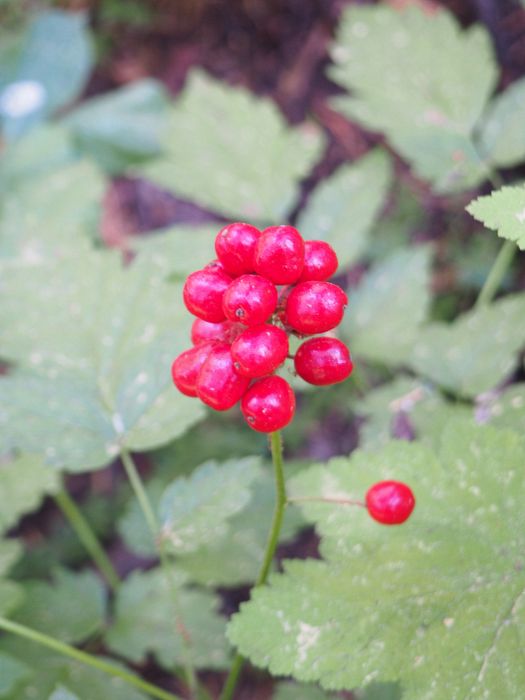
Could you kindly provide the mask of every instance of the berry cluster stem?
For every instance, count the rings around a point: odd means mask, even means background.
[[[508,269],[512,262],[517,251],[517,247],[513,241],[507,240],[501,247],[499,252],[492,266],[481,290],[476,301],[475,308],[480,308],[490,303],[493,299],[499,288]]]
[[[274,431],[269,437],[274,473],[276,496],[274,511],[264,557],[259,574],[254,585],[254,589],[266,583],[278,543],[287,502],[284,473],[283,447],[282,438],[280,431]],[[232,700],[239,676],[245,661],[241,655],[237,654],[234,659],[219,700]]]

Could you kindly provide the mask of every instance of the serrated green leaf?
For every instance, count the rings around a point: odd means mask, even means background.
[[[70,692],[68,689],[60,685],[55,690],[49,697],[49,700],[80,700],[79,696]]]
[[[525,131],[523,127],[523,117],[525,110],[525,78],[513,83],[493,100],[486,115],[483,120],[478,138],[480,152],[494,167],[507,167],[518,164],[525,159]]]
[[[430,16],[417,6],[400,11],[383,5],[371,7],[349,7],[344,13],[332,51],[335,64],[330,73],[333,79],[351,92],[351,97],[337,97],[335,103],[342,111],[371,130],[384,132],[395,148],[410,161],[420,176],[431,181],[438,191],[462,190],[473,186],[483,179],[485,170],[472,141],[472,132],[496,83],[497,71],[488,33],[480,26],[462,32],[452,13],[442,10]]]
[[[473,397],[494,387],[516,367],[518,360],[518,352],[525,344],[525,328],[523,321],[525,314],[525,294],[515,294],[506,297],[490,305],[461,314],[452,324],[438,323],[430,324],[422,330],[414,343],[410,363],[415,370],[457,395]]]
[[[174,594],[176,598],[178,610],[190,641],[190,654],[196,668],[224,668],[228,665],[229,651],[224,635],[225,620],[218,615],[219,599],[212,594],[201,590],[184,588],[184,578],[174,574],[173,578],[178,584],[177,592],[171,590],[173,583],[167,580],[163,571],[158,568],[145,572],[134,572],[122,585],[117,595],[114,623],[106,635],[107,643],[112,650],[136,663],[141,662],[149,652],[153,653],[160,664],[169,670],[184,663],[186,653],[175,615],[170,613],[174,606]]]
[[[525,487],[522,468],[525,457],[524,439],[511,431],[451,424],[444,433],[439,457],[416,443],[392,443],[379,453],[355,453],[351,459],[338,459],[323,467],[314,467],[288,484],[293,497],[305,495],[362,499],[367,488],[380,479],[395,478],[410,483],[418,501],[412,518],[400,528],[386,528],[371,520],[362,509],[323,503],[304,503],[305,516],[314,521],[323,539],[322,550],[328,561],[287,561],[283,575],[273,575],[268,586],[257,589],[228,626],[229,638],[254,664],[268,668],[274,674],[290,674],[303,682],[320,682],[323,687],[334,689],[361,687],[372,680],[400,681],[403,700],[490,697],[511,700],[520,695],[524,680],[519,630],[525,621],[525,580],[522,501]]]
[[[305,238],[327,240],[334,248],[338,256],[340,267],[346,267],[360,258],[366,248],[371,227],[384,202],[391,180],[391,168],[390,159],[384,151],[376,150],[351,165],[343,166],[316,188],[299,218],[298,227]]]
[[[476,219],[489,228],[497,231],[499,237],[514,241],[521,250],[525,250],[525,186],[509,186],[493,192],[488,196],[480,197],[475,200],[467,207],[467,211]]]
[[[409,355],[420,328],[427,315],[430,302],[429,278],[430,272],[430,251],[426,247],[413,250],[401,250],[375,265],[366,275],[358,288],[349,294],[349,305],[342,327],[342,332],[348,340],[353,354],[364,359],[389,365],[397,365],[403,363]]]
[[[40,458],[34,456],[24,455],[12,461],[0,465],[0,492],[2,496],[2,507],[0,511],[0,532],[5,531],[16,524],[21,516],[34,510],[39,506],[45,496],[55,493],[60,487],[60,481],[56,472],[50,468],[45,466]]]
[[[278,683],[277,688],[272,696],[272,700],[330,700],[332,696],[313,686],[301,685],[289,682]]]
[[[292,207],[298,192],[298,182],[304,178],[319,155],[322,142],[319,131],[312,126],[302,129],[288,127],[275,105],[267,99],[257,98],[244,90],[230,87],[212,80],[200,72],[193,72],[185,90],[171,111],[169,128],[163,147],[166,155],[140,169],[141,175],[181,196],[228,216],[260,221],[268,220],[281,222]]]
[[[10,655],[0,652],[0,698],[4,698],[22,681],[32,674],[31,668]]]

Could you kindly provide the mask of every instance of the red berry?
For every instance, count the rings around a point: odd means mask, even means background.
[[[273,373],[285,360],[289,349],[288,337],[285,331],[273,325],[265,324],[249,328],[240,335],[231,346],[231,352],[236,370],[245,377],[256,378]]]
[[[255,382],[243,396],[241,406],[242,412],[249,426],[257,431],[266,433],[273,432],[285,427],[292,420],[295,410],[295,395],[290,385],[282,378],[278,376],[270,376]]]
[[[244,275],[234,280],[229,286],[224,295],[223,302],[223,312],[230,321],[236,321],[248,326],[257,325],[265,322],[273,313],[277,304],[277,289],[270,281],[258,275]]]
[[[366,506],[371,517],[375,520],[386,525],[393,525],[400,524],[407,520],[411,514],[415,506],[415,500],[413,492],[406,484],[396,481],[385,481],[374,484],[369,490],[366,495]]]
[[[212,323],[196,318],[192,325],[191,334],[191,340],[194,345],[210,342],[217,341],[231,344],[245,328],[241,325],[230,321],[224,321],[217,323]]]
[[[255,257],[255,271],[278,285],[283,285],[297,282],[302,272],[304,264],[304,242],[298,231],[292,226],[283,225],[269,227],[263,231],[257,243]]]
[[[307,281],[299,284],[290,292],[287,302],[285,316],[285,323],[302,335],[311,335],[326,332],[336,327],[342,319],[347,301],[347,296],[341,288],[331,283],[322,281]]]
[[[316,385],[328,385],[344,381],[351,374],[353,367],[348,348],[338,339],[327,337],[320,337],[307,340],[297,350],[294,361],[297,374],[309,383]]]
[[[310,240],[305,242],[304,267],[299,282],[315,280],[316,281],[323,281],[328,279],[336,272],[338,265],[338,258],[333,248],[324,241]]]
[[[215,242],[215,249],[218,257],[227,272],[233,276],[238,276],[247,273],[254,272],[254,260],[256,244],[261,232],[255,227],[245,223],[233,223],[221,229],[217,235]]]
[[[196,386],[196,382],[201,369],[213,348],[213,344],[207,344],[199,345],[181,353],[174,361],[171,368],[173,382],[180,392],[187,396],[193,397],[197,397]]]
[[[184,302],[190,313],[206,321],[217,323],[224,320],[225,316],[222,306],[222,302],[224,293],[232,281],[231,277],[219,269],[211,267],[193,273],[189,275],[184,286],[183,293]]]
[[[230,347],[226,344],[215,344],[202,366],[196,382],[196,389],[197,395],[204,403],[218,411],[227,410],[235,405],[242,397],[249,385],[249,379],[241,376],[235,371],[230,351]]]

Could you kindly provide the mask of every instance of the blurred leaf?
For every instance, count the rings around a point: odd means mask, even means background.
[[[144,79],[85,102],[67,117],[64,122],[72,132],[74,142],[81,152],[95,159],[99,165],[111,173],[118,173],[130,166],[144,161],[160,154],[163,134],[167,127],[168,101],[167,96],[161,84],[151,79]]]
[[[478,309],[474,309],[461,315],[452,323],[433,323],[422,329],[413,345],[410,361],[411,367],[456,395],[473,397],[494,387],[513,371],[518,361],[518,353],[525,345],[525,294],[515,294]]]
[[[0,576],[4,575],[14,564],[21,554],[21,549],[19,544],[16,540],[10,539],[0,539]]]
[[[54,692],[49,696],[49,700],[80,700],[79,696],[75,695],[68,690],[62,686],[58,686]]]
[[[178,584],[176,592],[171,589],[173,582],[167,581],[163,571],[158,568],[145,572],[136,571],[123,583],[117,595],[114,623],[106,635],[107,643],[112,650],[135,663],[141,663],[149,652],[153,653],[161,666],[169,670],[184,663],[185,649],[173,610],[175,593],[183,624],[190,639],[190,651],[193,663],[198,668],[226,668],[228,663],[229,653],[224,634],[225,620],[218,615],[219,599],[211,593],[200,590],[183,588],[184,578],[174,573],[173,578]]]
[[[472,143],[472,132],[497,81],[497,68],[488,34],[480,25],[463,32],[452,14],[442,9],[430,16],[417,6],[400,11],[384,6],[350,7],[344,13],[332,52],[335,65],[330,72],[333,79],[351,92],[351,96],[337,97],[335,103],[344,113],[371,130],[384,132],[392,144],[414,167],[418,175],[432,182],[436,190],[444,192],[471,188],[484,179],[485,169]]]
[[[483,407],[483,411],[492,425],[512,429],[521,435],[525,435],[525,386],[522,382],[508,388],[505,392],[489,401],[487,405]]]
[[[186,88],[171,111],[169,128],[163,147],[166,155],[140,169],[140,174],[174,193],[227,216],[259,221],[267,220],[281,222],[292,207],[298,194],[298,182],[307,175],[320,153],[322,142],[319,131],[312,126],[301,129],[290,129],[274,104],[269,100],[255,97],[247,91],[214,81],[201,72],[194,72],[190,78]]]
[[[300,685],[290,682],[283,682],[278,684],[272,696],[272,700],[329,700],[334,697],[313,686]]]
[[[391,180],[391,165],[387,153],[378,149],[350,165],[343,166],[316,188],[299,218],[298,227],[305,238],[327,240],[336,250],[341,268],[349,266],[361,257],[367,246],[370,229],[384,202]]]
[[[367,257],[373,261],[378,261],[387,257],[402,248],[410,245],[411,234],[416,233],[425,226],[425,212],[414,192],[402,183],[397,182],[387,209],[373,227],[367,252]]]
[[[23,680],[32,674],[30,667],[11,656],[0,652],[0,698],[5,698]]]
[[[493,100],[481,125],[479,139],[479,146],[481,154],[496,167],[507,167],[518,164],[525,159],[525,130],[523,126],[523,118],[525,111],[525,78],[513,83]]]
[[[0,615],[5,615],[12,612],[20,604],[23,599],[23,593],[21,587],[11,581],[0,578],[0,611]],[[12,539],[0,539],[0,577],[2,577],[6,575],[21,555],[21,548],[18,542]]]
[[[344,335],[349,341],[351,350],[353,354],[364,359],[389,365],[398,365],[403,363],[409,355],[422,323],[426,319],[430,302],[430,249],[421,247],[410,250],[401,250],[375,265],[365,276],[359,287],[349,294],[349,305],[342,327]]]
[[[525,186],[515,186],[511,187],[505,187],[493,192],[488,196],[480,197],[475,200],[467,207],[467,211],[476,219],[489,228],[497,231],[499,236],[515,242],[521,250],[525,250]]]

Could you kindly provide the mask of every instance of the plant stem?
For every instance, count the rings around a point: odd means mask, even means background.
[[[513,241],[507,240],[502,246],[496,258],[481,290],[475,304],[475,308],[479,308],[490,303],[493,299],[498,290],[505,275],[515,255],[517,248]]]
[[[151,696],[160,700],[182,700],[181,697],[164,690],[113,664],[78,649],[47,635],[15,622],[0,617],[0,629],[31,641],[54,651],[62,655],[84,664],[111,676],[119,678],[130,685],[145,692]]]
[[[290,504],[306,502],[321,503],[334,504],[352,506],[358,506],[366,508],[366,504],[361,501],[340,498],[320,497],[303,497],[287,498],[287,504]]]
[[[93,530],[73,499],[72,499],[64,486],[54,497],[56,503],[65,517],[69,522],[81,542],[105,578],[113,593],[119,588],[120,580],[118,575],[111,561],[107,555]]]
[[[254,585],[255,589],[266,582],[279,540],[287,500],[285,484],[282,439],[280,431],[270,433],[270,443],[274,473],[276,496],[273,518],[268,538],[264,557],[259,574]],[[245,661],[241,654],[236,654],[219,700],[232,700],[239,676]]]

